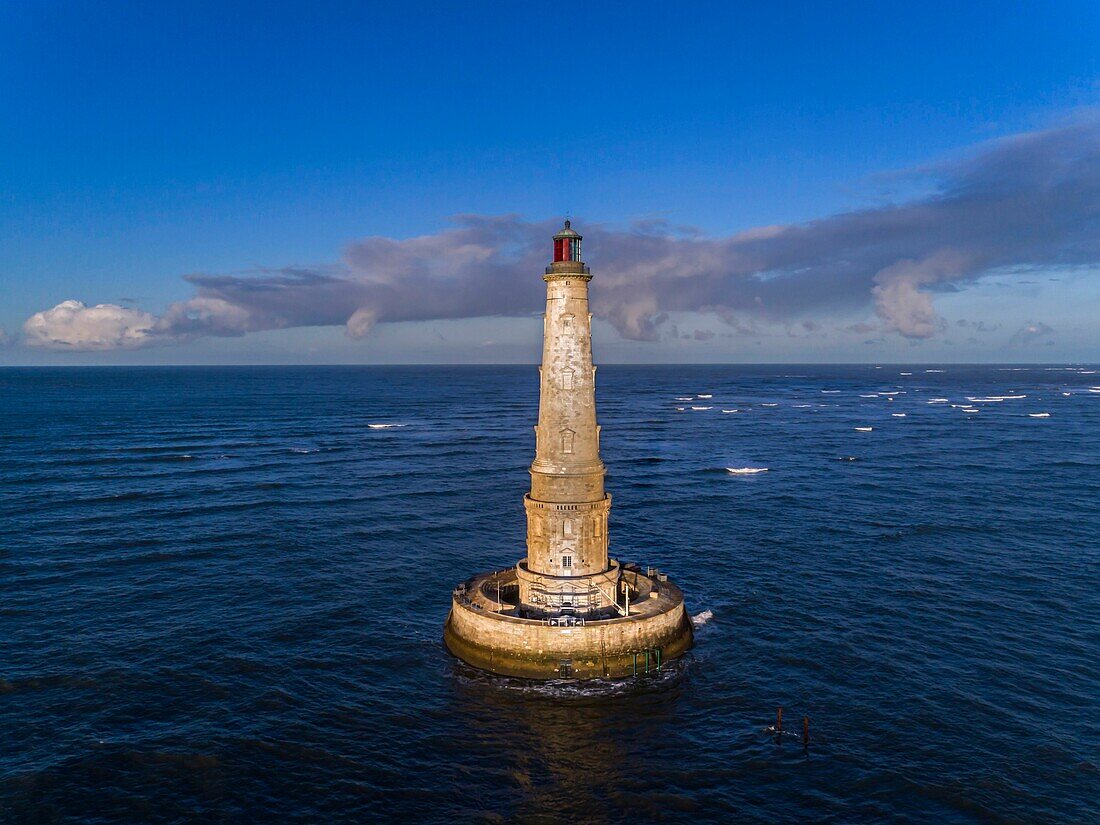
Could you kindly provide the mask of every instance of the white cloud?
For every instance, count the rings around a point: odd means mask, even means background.
[[[51,349],[94,350],[131,349],[147,345],[151,340],[157,320],[152,313],[111,304],[101,304],[90,307],[78,300],[66,300],[52,308],[32,315],[22,326],[26,345],[33,347]]]

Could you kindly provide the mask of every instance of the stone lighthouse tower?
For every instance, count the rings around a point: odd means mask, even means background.
[[[581,258],[581,237],[568,222],[553,238],[553,259],[543,275],[547,290],[540,383],[540,402],[530,491],[524,498],[527,520],[527,554],[514,568],[474,577],[456,588],[444,636],[450,652],[473,665],[502,674],[535,678],[590,678],[623,676],[654,670],[692,646],[692,633],[680,590],[656,569],[621,563],[609,557],[608,516],[612,499],[604,490],[605,468],[600,456],[600,428],[597,424],[588,289],[592,276]]]

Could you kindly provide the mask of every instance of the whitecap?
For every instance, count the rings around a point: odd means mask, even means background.
[[[899,374],[902,376],[910,376],[914,373],[910,372],[900,372]]]
[[[695,411],[703,411],[713,409],[713,407],[709,406],[692,406],[691,409]]]
[[[839,390],[821,390],[822,393],[827,394],[836,394],[842,392]]]
[[[1049,418],[1051,413],[1045,412],[1040,413],[1034,413],[1028,414],[1029,417],[1036,418]]]
[[[761,406],[768,407],[774,407],[778,406],[778,403],[762,403]]]
[[[735,413],[739,412],[739,409],[722,409],[721,412],[724,413]]]
[[[890,414],[894,417],[906,417],[906,413],[896,413],[894,414]]]
[[[692,625],[697,628],[703,626],[713,618],[713,612],[708,609],[697,614],[691,618]]]
[[[862,394],[858,397],[863,398],[879,398],[878,394]]]
[[[709,399],[713,397],[713,395],[711,394],[699,394],[697,397],[700,399]]]
[[[950,400],[947,398],[933,398],[926,403],[946,403]]]
[[[873,431],[873,427],[854,427],[855,431],[862,432],[869,432]]]
[[[801,404],[797,405],[794,405],[794,408],[810,408],[814,405],[810,404]]]
[[[686,407],[676,407],[676,410],[679,411],[686,411]]]
[[[728,473],[736,475],[749,475],[769,471],[768,467],[758,468],[749,467],[737,468],[727,467],[726,469]]]
[[[935,369],[927,369],[923,372],[928,373],[941,373],[945,372],[945,370]]]
[[[408,425],[403,424],[391,423],[370,423],[366,426],[371,429],[385,429],[403,427]]]
[[[673,400],[680,401],[690,401],[694,399],[694,396],[690,396],[688,397],[677,397]]]
[[[307,448],[294,447],[290,448],[291,452],[299,454],[304,454],[315,453],[319,451],[317,448]]]

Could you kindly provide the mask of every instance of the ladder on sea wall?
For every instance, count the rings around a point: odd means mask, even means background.
[[[656,672],[660,670],[662,662],[661,648],[658,647],[632,653],[633,665],[633,675],[636,676],[640,673],[647,674],[651,672]]]

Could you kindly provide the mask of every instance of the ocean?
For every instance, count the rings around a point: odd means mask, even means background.
[[[305,823],[1096,822],[1100,820],[1100,375],[1095,366],[602,366],[596,380],[615,558],[658,566],[682,586],[697,625],[695,650],[657,675],[610,684],[532,683],[488,677],[454,661],[440,644],[452,588],[474,572],[513,565],[524,553],[524,510],[539,390],[536,367],[108,368],[0,369],[0,823]],[[769,730],[783,707],[786,734]]]

